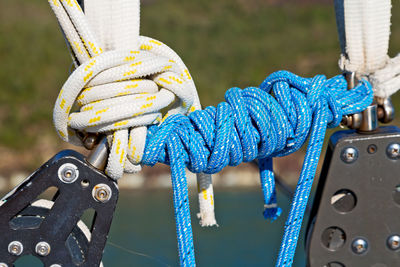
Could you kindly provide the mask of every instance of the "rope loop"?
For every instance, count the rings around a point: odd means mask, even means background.
[[[230,88],[225,95],[226,102],[219,103],[217,107],[208,107],[203,110],[197,110],[186,116],[178,114],[169,117],[159,126],[149,127],[146,148],[142,163],[149,165],[153,165],[158,162],[170,164],[167,149],[169,142],[178,142],[181,149],[182,157],[191,172],[217,173],[227,166],[236,166],[243,162],[247,162],[257,159],[268,158],[287,155],[299,149],[304,143],[309,135],[312,122],[321,104],[326,107],[329,127],[335,127],[339,125],[343,115],[352,114],[362,110],[367,106],[358,104],[372,102],[369,83],[365,82],[361,83],[352,90],[347,91],[345,78],[341,75],[328,80],[324,76],[320,75],[313,78],[302,78],[286,71],[280,71],[271,75],[261,84],[260,88],[250,87],[242,90],[238,88]],[[168,138],[175,134],[178,139]]]
[[[249,87],[245,89],[231,88],[225,93],[225,101],[217,106],[195,111],[186,116],[179,114],[169,116],[162,124],[150,126],[148,132],[145,152],[141,163],[151,166],[159,162],[171,165],[175,212],[177,227],[179,253],[182,266],[194,266],[193,238],[191,229],[187,182],[184,170],[186,166],[191,172],[216,173],[228,165],[232,166],[258,159],[262,189],[264,194],[264,216],[274,221],[281,213],[281,209],[277,206],[272,157],[285,156],[298,150],[310,136],[310,141],[286,225],[277,266],[291,266],[303,217],[322,147],[327,127],[335,127],[340,123],[342,116],[360,112],[372,102],[373,95],[371,85],[364,80],[351,90],[347,90],[347,84],[343,75],[327,79],[321,75],[311,78],[302,78],[286,71],[279,71],[267,77],[260,87]]]

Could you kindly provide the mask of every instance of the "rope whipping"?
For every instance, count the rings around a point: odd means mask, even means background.
[[[56,0],[50,2],[63,29],[75,59],[79,64],[64,85],[56,102],[54,113],[54,122],[59,135],[66,141],[82,144],[75,132],[100,132],[109,134],[112,143],[109,162],[116,162],[124,167],[125,171],[134,165],[144,164],[152,166],[158,162],[171,165],[173,198],[180,262],[181,266],[195,266],[194,251],[185,167],[196,173],[210,174],[218,172],[228,165],[232,166],[258,159],[265,204],[264,217],[273,219],[280,215],[280,210],[277,206],[272,161],[273,157],[284,156],[296,151],[310,138],[302,170],[285,227],[284,235],[278,259],[277,266],[291,266],[305,209],[318,162],[327,127],[334,127],[340,124],[342,116],[360,112],[371,104],[373,96],[370,84],[364,80],[351,90],[347,90],[347,84],[342,75],[327,80],[323,75],[312,78],[302,78],[286,71],[277,72],[269,76],[258,88],[250,87],[245,89],[233,88],[226,93],[226,102],[201,110],[192,78],[183,63],[174,52],[157,40],[145,37],[139,37],[139,50],[111,50],[103,52],[85,20],[84,14],[76,1]],[[120,178],[121,171],[112,172],[108,165],[106,172],[113,178]],[[163,117],[159,110],[172,104],[173,108]],[[131,157],[135,152],[134,147],[142,147],[140,157]],[[145,139],[136,139],[136,131],[141,131]],[[74,103],[78,104],[79,109],[71,113]],[[186,91],[183,83],[192,89]],[[213,196],[208,197],[213,203]]]

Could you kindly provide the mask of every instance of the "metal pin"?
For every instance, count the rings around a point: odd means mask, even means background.
[[[79,175],[79,171],[77,166],[71,163],[65,163],[59,168],[58,172],[58,176],[61,181],[69,184],[74,182],[78,179]]]
[[[21,242],[17,241],[13,241],[9,243],[8,248],[8,252],[13,255],[18,256],[22,254],[23,252],[23,246]]]
[[[104,184],[99,184],[93,187],[92,194],[93,198],[97,201],[104,203],[108,202],[111,198],[112,197],[112,193],[111,189],[108,185]]]
[[[92,150],[90,154],[87,158],[88,163],[89,163],[96,168],[100,170],[104,170],[107,162],[108,152],[109,150],[107,138],[104,136],[95,149]]]
[[[43,242],[40,242],[36,245],[35,250],[36,253],[41,256],[46,256],[50,254],[51,249],[50,245],[46,242],[42,241]]]

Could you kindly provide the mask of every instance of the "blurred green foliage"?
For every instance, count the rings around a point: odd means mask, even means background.
[[[333,5],[323,4],[301,4],[302,1],[291,1],[286,4],[272,4],[265,0],[161,0],[149,0],[142,3],[141,22],[141,34],[161,40],[175,50],[183,59],[195,80],[203,106],[215,104],[222,100],[225,90],[233,86],[245,87],[258,85],[271,72],[282,69],[287,69],[305,77],[321,73],[332,76],[338,73],[337,61],[339,56],[339,49]],[[0,0],[0,145],[20,149],[34,143],[38,135],[44,132],[55,134],[52,125],[52,108],[60,87],[67,78],[71,68],[71,60],[61,33],[53,13],[45,0]],[[394,1],[393,16],[392,20],[391,55],[400,50],[400,2]],[[400,104],[397,97],[395,103]]]

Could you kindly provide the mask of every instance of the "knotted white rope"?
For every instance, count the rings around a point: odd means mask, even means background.
[[[390,59],[388,55],[389,40],[390,36],[391,0],[335,0],[335,7],[342,54],[338,64],[343,71],[351,72],[355,72],[358,78],[366,78],[372,83],[375,96],[385,98],[393,94],[400,89],[400,56]]]
[[[113,179],[121,178],[124,171],[129,173],[141,171],[140,165],[145,146],[148,125],[160,123],[169,115],[178,113],[186,114],[201,108],[194,82],[184,63],[174,51],[160,41],[139,35],[139,0],[85,0],[85,15],[76,0],[48,0],[61,26],[77,67],[64,84],[56,101],[53,115],[54,123],[58,133],[63,140],[81,146],[82,142],[75,131],[82,133],[103,133],[107,135],[111,148],[105,173]],[[210,175],[198,174],[201,225],[210,226],[215,224],[213,189]],[[204,201],[204,195],[209,196],[208,201]],[[164,116],[160,110],[168,110]]]

